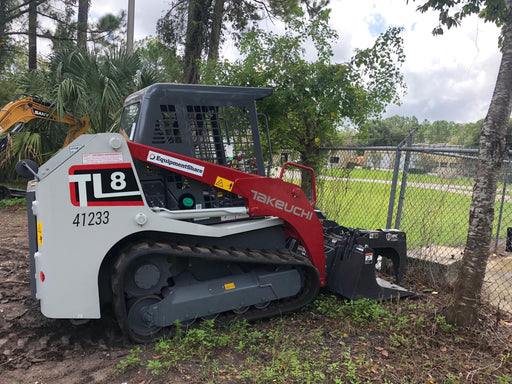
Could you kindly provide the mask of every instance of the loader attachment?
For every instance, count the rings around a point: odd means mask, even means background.
[[[326,258],[327,289],[336,294],[341,295],[349,299],[354,300],[366,298],[378,300],[388,300],[394,298],[417,296],[416,294],[397,285],[402,277],[406,262],[406,237],[404,232],[393,230],[377,230],[373,231],[343,227],[324,219],[323,223],[324,231],[324,243]],[[396,285],[376,276],[376,265],[379,264],[385,267],[388,261],[392,262]]]

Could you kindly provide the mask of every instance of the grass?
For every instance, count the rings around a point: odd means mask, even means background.
[[[472,330],[460,330],[448,324],[436,305],[427,300],[378,303],[368,299],[352,302],[341,303],[340,299],[329,294],[321,294],[314,302],[300,312],[256,324],[241,321],[219,328],[209,321],[202,321],[198,327],[185,331],[178,327],[176,337],[162,339],[148,349],[144,359],[139,352],[133,351],[118,364],[120,374],[135,369],[145,372],[137,380],[150,376],[170,379],[179,371],[181,377],[195,382],[214,383],[466,383],[469,376],[473,382],[496,382],[511,383],[509,373],[512,368],[509,352],[491,345],[486,335]]]
[[[349,177],[350,179],[369,180],[384,180],[391,181],[394,173],[391,171],[355,168],[350,170],[344,169],[332,169],[324,172],[325,175],[335,177]],[[465,186],[473,186],[475,180],[465,177],[448,178],[440,176],[428,174],[418,174],[408,173],[408,182],[424,184],[447,184],[448,181],[450,185]],[[399,179],[401,178],[402,174],[400,174]]]
[[[0,200],[0,210],[9,208],[14,207],[25,208],[26,206],[26,199],[24,198],[13,198],[9,199],[6,199]]]
[[[408,248],[414,248],[432,244],[447,246],[459,246],[464,244],[466,240],[471,200],[471,190],[464,193],[445,183],[441,187],[431,184],[425,184],[421,186],[413,186],[409,184],[406,190],[400,225],[400,229],[407,233],[408,243]],[[391,183],[357,181],[353,179],[357,177],[351,172],[350,179],[326,180],[319,180],[318,187],[318,200],[317,207],[326,213],[329,219],[337,221],[340,225],[370,229],[382,228],[386,227],[391,189]],[[503,218],[512,217],[512,204],[504,202]],[[374,176],[381,175],[375,180],[383,180],[386,172],[389,179],[392,172],[376,171],[369,171]],[[399,192],[398,188],[394,204],[393,221],[392,226],[394,226],[398,206]],[[506,227],[504,224],[500,231],[500,237],[506,237]],[[495,209],[497,218],[501,203],[497,200]],[[494,237],[497,229],[497,220],[495,220]],[[408,183],[413,183],[409,178]]]
[[[132,369],[135,369],[143,365],[143,363],[141,360],[140,355],[142,351],[141,347],[139,347],[130,350],[130,352],[125,360],[121,360],[117,365],[115,370],[117,374],[122,374]]]
[[[404,212],[408,212],[403,217],[401,226],[407,234],[409,249],[432,244],[450,246],[456,246],[463,245],[466,241],[471,200],[471,196],[450,192],[417,188],[412,187],[408,189],[408,195],[404,205]]]

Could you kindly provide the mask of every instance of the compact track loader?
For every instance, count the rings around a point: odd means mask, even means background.
[[[204,317],[225,321],[236,318],[255,320],[296,310],[313,301],[322,286],[351,299],[364,298],[385,299],[413,294],[399,287],[379,280],[374,275],[378,255],[391,260],[397,281],[401,279],[406,260],[406,238],[403,232],[392,230],[369,231],[342,227],[314,209],[299,186],[282,179],[267,177],[255,105],[255,101],[271,95],[272,89],[168,84],[155,84],[128,97],[125,103],[120,127],[126,135],[111,133],[80,136],[38,169],[27,161],[18,163],[19,173],[31,176],[27,194],[29,226],[32,294],[40,303],[42,313],[49,318],[67,318],[77,322],[101,317],[101,304],[111,302],[119,324],[124,333],[135,342],[145,342],[158,336],[161,330],[179,321],[184,326]]]

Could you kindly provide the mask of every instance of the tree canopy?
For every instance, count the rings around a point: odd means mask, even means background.
[[[348,63],[332,63],[332,44],[338,37],[328,24],[329,11],[322,11],[313,18],[297,17],[288,19],[285,33],[281,35],[268,31],[254,30],[243,35],[240,42],[241,58],[233,62],[218,63],[214,69],[206,68],[205,81],[226,84],[274,87],[274,95],[260,103],[260,109],[266,113],[271,121],[271,136],[273,145],[299,152],[302,164],[317,170],[321,164],[319,147],[334,144],[339,137],[338,126],[347,120],[358,126],[373,118],[378,117],[389,103],[398,101],[405,87],[400,69],[404,56],[399,28],[391,28],[379,36],[372,47],[357,51]]]
[[[199,67],[201,59],[205,59],[211,63],[216,63],[219,58],[219,51],[222,43],[228,35],[236,42],[244,31],[258,29],[256,23],[266,17],[272,19],[283,19],[296,13],[299,6],[303,5],[311,15],[315,15],[328,5],[329,0],[266,0],[262,1],[248,0],[174,0],[166,14],[158,20],[157,27],[158,36],[167,45],[175,50],[183,49],[183,81],[187,83],[198,83],[200,79]]]
[[[89,23],[87,16],[88,12],[89,0],[1,0],[0,5],[0,69],[4,69],[17,52],[28,53],[28,65],[31,70],[37,68],[38,54],[37,39],[48,39],[52,43],[54,52],[59,50],[61,46],[72,44],[77,45],[85,49],[87,40],[93,42],[99,47],[112,44],[115,40],[121,38],[118,33],[124,18],[124,12],[117,16],[110,14],[103,15],[97,22]],[[41,20],[50,21],[45,23]]]
[[[272,122],[272,138],[277,145],[296,150],[306,156],[313,142],[315,147],[332,144],[338,134],[337,127],[347,119],[358,126],[374,117],[380,116],[388,103],[397,102],[405,86],[399,68],[404,59],[399,28],[392,28],[378,37],[373,47],[356,52],[351,61],[346,63],[333,63],[331,45],[338,35],[328,26],[328,12],[324,12],[311,22],[304,18],[290,20],[285,35],[280,35],[267,31],[251,31],[242,37],[240,46],[242,57],[234,62],[221,62],[214,71],[207,74],[205,81],[221,84],[232,84],[248,86],[269,86],[275,89],[273,97],[262,101],[260,108],[264,110]],[[310,39],[314,45],[317,57],[307,61],[305,45]],[[313,50],[308,46],[309,56]]]
[[[89,117],[89,132],[93,133],[109,131],[115,128],[125,98],[134,91],[159,81],[157,74],[142,63],[137,54],[129,54],[124,50],[114,50],[100,56],[94,52],[81,49],[75,46],[62,49],[53,56],[46,67],[31,71],[18,78],[18,86],[26,93],[37,96],[52,104],[52,108],[61,116],[67,113],[78,117],[86,115]],[[12,135],[12,145],[0,155],[0,166],[12,174],[14,170],[14,164],[22,158],[36,158],[39,162],[45,160],[62,147],[64,140],[63,132],[57,128],[52,121],[32,121],[29,129]]]

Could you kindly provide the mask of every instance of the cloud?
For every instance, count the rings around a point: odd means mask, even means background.
[[[491,56],[484,60],[474,64],[469,70],[466,65],[460,64],[454,67],[436,67],[418,72],[409,70],[404,74],[408,85],[408,95],[404,98],[402,106],[390,106],[384,116],[400,115],[407,116],[415,116],[421,121],[425,119],[430,121],[443,120],[459,122],[463,123],[476,121],[485,117],[488,108],[497,74],[497,58]]]
[[[404,77],[408,87],[408,94],[403,98],[401,106],[389,106],[385,116],[397,114],[405,116],[416,116],[420,120],[451,120],[459,122],[471,122],[485,117],[496,78],[500,57],[497,46],[499,31],[495,25],[484,22],[476,17],[466,18],[459,28],[448,30],[441,36],[432,36],[432,29],[438,25],[438,15],[434,12],[420,13],[416,11],[417,3],[398,0],[365,1],[331,0],[333,26],[343,38],[340,42],[343,47],[335,46],[335,61],[344,61],[351,56],[355,48],[365,48],[374,43],[376,33],[382,33],[388,27],[394,26],[403,27],[404,51],[407,59],[403,65]]]
[[[135,40],[140,40],[151,35],[156,35],[156,23],[159,18],[165,15],[165,12],[170,8],[170,0],[135,0],[134,36]],[[123,10],[127,13],[128,5],[128,0],[91,0],[90,15],[97,18],[105,14],[110,13],[117,15]]]

